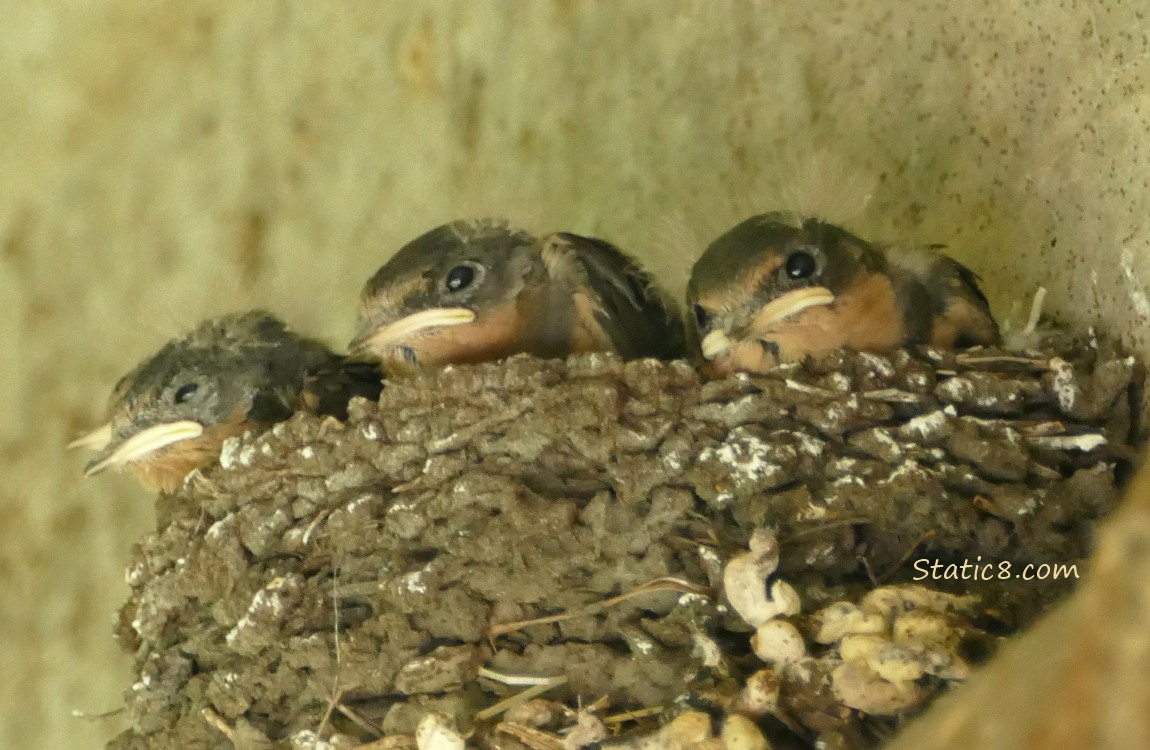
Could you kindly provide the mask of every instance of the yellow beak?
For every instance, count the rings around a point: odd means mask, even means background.
[[[783,294],[762,307],[747,328],[755,334],[766,333],[779,323],[812,307],[832,304],[835,300],[834,294],[826,287],[806,287]],[[712,331],[705,336],[700,343],[702,354],[708,360],[712,360],[730,351],[732,343],[726,331],[720,329]]]
[[[731,341],[724,331],[720,330],[716,330],[707,334],[701,342],[701,348],[704,358],[708,360],[713,360],[720,355],[729,351],[731,347]]]
[[[769,331],[774,325],[811,307],[829,305],[835,301],[835,296],[830,290],[823,287],[806,287],[789,292],[778,297],[762,307],[756,315],[750,327],[755,333]]]
[[[93,459],[85,469],[84,473],[87,478],[108,468],[135,461],[171,444],[201,436],[205,430],[199,422],[185,420],[152,426],[130,437],[116,446],[106,446],[100,455]]]
[[[476,315],[472,310],[464,308],[435,308],[411,314],[393,322],[374,333],[352,343],[353,351],[368,350],[378,352],[407,340],[416,333],[433,328],[467,324],[475,321]]]
[[[67,445],[67,449],[71,450],[79,448],[101,451],[111,442],[112,434],[112,430],[111,423],[107,423],[87,434],[71,442]]]

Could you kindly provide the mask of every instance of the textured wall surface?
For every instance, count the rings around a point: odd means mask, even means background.
[[[114,709],[132,678],[110,635],[129,545],[153,520],[151,500],[125,477],[80,478],[81,458],[61,452],[67,440],[96,423],[113,380],[168,336],[203,315],[255,304],[273,305],[298,326],[340,343],[350,336],[357,287],[393,249],[432,224],[474,212],[503,213],[548,228],[601,233],[650,260],[670,280],[707,237],[752,210],[783,206],[821,213],[873,238],[943,241],[978,270],[1002,316],[1046,283],[1050,309],[1081,324],[1102,323],[1150,353],[1150,196],[1146,144],[1150,138],[1150,25],[1141,2],[772,2],[768,0],[555,2],[169,3],[0,0],[0,333],[1,358],[0,611],[0,746],[88,747],[114,732],[117,719],[83,720],[70,714]]]

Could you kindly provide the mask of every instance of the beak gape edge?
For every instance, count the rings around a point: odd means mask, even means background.
[[[100,454],[88,464],[84,473],[87,478],[111,467],[133,462],[172,444],[201,436],[205,430],[199,422],[185,420],[152,426],[133,435],[115,446],[106,445]]]
[[[418,332],[434,328],[467,324],[475,321],[476,315],[472,310],[464,308],[435,308],[414,313],[399,319],[387,325],[378,331],[353,344],[353,348],[360,349],[369,348],[378,351],[405,341]]]
[[[762,307],[755,316],[748,328],[756,334],[765,333],[779,323],[811,307],[829,305],[835,301],[835,295],[826,287],[806,287],[783,294]],[[722,330],[715,330],[706,335],[701,342],[701,350],[705,359],[712,360],[730,350],[732,343],[726,332]]]

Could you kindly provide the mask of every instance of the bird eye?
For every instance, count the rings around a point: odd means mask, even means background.
[[[444,284],[448,291],[453,292],[457,292],[467,288],[474,282],[475,276],[475,271],[470,265],[462,265],[452,268],[445,277]]]
[[[182,404],[188,400],[198,389],[198,385],[195,383],[186,383],[178,388],[174,395],[174,402],[177,404]]]
[[[708,328],[711,320],[711,316],[709,312],[699,304],[693,304],[692,309],[698,330],[702,331]]]
[[[788,277],[792,279],[803,279],[811,277],[817,270],[817,262],[813,255],[805,251],[799,250],[790,254],[785,263],[785,270]]]

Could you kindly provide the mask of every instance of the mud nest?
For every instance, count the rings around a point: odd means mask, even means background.
[[[117,637],[135,657],[138,677],[126,697],[131,726],[110,748],[405,748],[445,747],[518,748],[635,747],[875,747],[893,734],[900,722],[992,654],[997,639],[1023,628],[1074,584],[1074,578],[1035,580],[997,576],[1003,562],[1020,575],[1028,564],[1084,564],[1095,522],[1113,508],[1130,462],[1138,373],[1132,361],[1085,346],[1054,353],[899,351],[888,356],[842,353],[766,375],[706,382],[687,363],[626,362],[600,354],[547,362],[523,356],[387,384],[378,405],[357,399],[346,424],[301,414],[265,433],[228,440],[218,465],[192,478],[181,492],[160,497],[157,529],[135,547]],[[993,563],[995,576],[962,580],[961,563]]]

